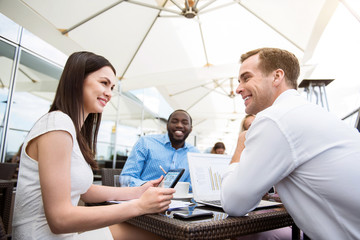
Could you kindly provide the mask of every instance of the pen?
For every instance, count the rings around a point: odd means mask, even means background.
[[[159,165],[160,169],[166,174],[168,173],[163,169],[161,165]]]

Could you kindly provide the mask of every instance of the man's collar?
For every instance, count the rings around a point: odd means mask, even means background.
[[[299,92],[298,94],[297,90],[293,89],[289,89],[285,91],[280,94],[276,99],[273,104],[274,105],[278,104],[279,103],[284,99],[285,99],[289,96],[299,96]]]
[[[168,135],[168,133],[166,133],[164,137],[164,144],[170,144],[168,145],[172,146],[170,139]],[[185,140],[184,145],[182,148],[188,148],[188,144]],[[179,149],[181,149],[180,147]]]
[[[164,139],[164,143],[169,144],[171,144],[170,139],[168,133],[166,133]]]

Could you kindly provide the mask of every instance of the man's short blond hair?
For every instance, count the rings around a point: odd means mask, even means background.
[[[297,82],[300,72],[300,67],[299,62],[295,55],[288,51],[282,49],[274,48],[260,48],[248,52],[242,55],[240,61],[242,63],[247,59],[252,56],[258,54],[260,62],[258,68],[266,75],[277,69],[281,69],[284,71],[285,75],[286,82],[288,86],[292,88],[297,89]]]

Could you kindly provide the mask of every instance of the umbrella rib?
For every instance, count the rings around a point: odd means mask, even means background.
[[[214,79],[213,82],[214,83],[217,85],[213,88],[212,88],[207,87],[204,85],[200,87],[203,87],[210,90],[213,89],[214,89],[216,93],[226,96],[228,96],[227,92],[226,91],[222,86],[227,79],[223,79],[221,83],[219,83],[217,79]],[[218,88],[220,88],[223,92],[215,90]]]
[[[228,96],[228,92],[224,89],[222,85],[224,84],[227,79],[223,79],[225,80],[221,83],[217,85],[219,86],[216,87],[218,87],[223,91],[226,96]]]
[[[205,97],[213,91],[214,89],[213,90],[208,92],[197,100],[186,109],[188,111],[193,107]]]
[[[198,24],[199,28],[202,42],[204,52],[206,60],[206,65],[209,65],[208,57],[206,49],[205,42],[203,35],[202,29],[199,17],[197,16],[198,21],[199,19]]]
[[[123,78],[133,61],[144,42],[151,30],[160,14],[162,10],[159,10],[159,12],[157,16],[154,19],[148,30],[144,36],[142,40],[136,50],[122,74],[120,78],[121,79]],[[166,0],[163,5],[164,7],[168,1],[169,0]]]
[[[121,0],[117,2],[102,10],[87,18],[71,27],[63,31],[62,32],[63,35],[65,35],[71,31],[85,23],[101,14],[116,6],[121,3],[125,1],[123,0]]]
[[[30,76],[29,75],[29,74],[25,72],[22,68],[19,67],[19,71],[23,73],[28,79],[31,79],[29,80],[33,83],[36,83],[40,81],[34,79]]]
[[[198,7],[198,12],[207,7],[211,4],[215,2],[217,0],[214,0],[210,1],[206,4],[199,8]]]
[[[208,84],[213,83],[213,81],[209,81],[209,82],[195,86],[181,91],[177,92],[173,94],[170,94],[171,98],[173,96],[179,95],[177,94],[181,94],[183,93],[197,88],[206,86]]]
[[[189,110],[199,102],[205,97],[215,90],[217,88],[213,88],[215,89],[212,89],[206,93],[197,100],[191,105],[187,108],[187,112]]]
[[[168,95],[171,97],[175,96],[179,94],[181,94],[188,91],[201,87],[205,88],[209,90],[214,90],[219,87],[221,87],[221,85],[228,79],[223,79],[223,80],[220,84],[218,83],[214,80],[207,82],[203,84],[198,85],[184,90]],[[218,85],[214,88],[211,88],[205,86],[212,83],[213,83],[215,82]],[[224,94],[220,92],[217,93],[222,94],[228,97],[228,93],[227,95],[226,92],[223,88],[221,88],[225,93],[226,94]]]
[[[229,97],[230,97],[230,96],[227,91],[222,87],[224,86],[222,86],[227,79],[223,79],[223,80],[219,85],[216,81],[217,85],[214,89],[215,91],[215,92],[221,95],[223,95]],[[219,88],[223,91],[217,91],[216,88]],[[207,87],[205,88],[209,89],[211,88],[207,88]],[[206,86],[202,86],[204,87]]]
[[[195,10],[198,4],[199,0],[196,0],[193,7]]]
[[[260,20],[269,27],[280,35],[296,47],[301,51],[303,52],[306,51],[297,44],[290,39],[278,30],[267,22],[254,12],[252,11],[243,4],[238,0],[233,0],[235,1],[241,6]]]
[[[163,16],[159,15],[158,17],[163,18],[182,18],[185,16],[181,15],[161,15]]]
[[[217,10],[221,8],[226,7],[230,5],[237,3],[235,2],[231,2],[229,3],[225,3],[227,4],[220,5],[216,7],[202,11],[201,14],[204,14],[212,11]]]
[[[228,97],[228,94],[224,93],[220,91],[215,90],[214,92],[220,94],[220,95],[224,95],[224,96]],[[206,88],[209,89],[211,88]]]
[[[175,1],[173,0],[169,0],[182,11],[183,11],[183,8]]]
[[[349,5],[345,0],[339,0],[348,10],[360,23],[360,17]]]
[[[130,3],[143,6],[150,8],[156,9],[161,11],[165,11],[181,15],[181,12],[177,12],[177,11],[165,8],[164,7],[167,1],[163,5],[163,7],[160,7],[144,3],[132,0],[125,0],[129,3]],[[169,0],[172,2],[176,5],[173,1]],[[181,7],[180,9],[182,10]]]

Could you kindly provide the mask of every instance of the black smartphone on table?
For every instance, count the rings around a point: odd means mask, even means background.
[[[167,188],[171,188],[175,187],[175,186],[180,179],[183,174],[185,170],[186,169],[180,168],[182,169],[171,169],[167,172],[162,181],[159,185],[161,187]]]

